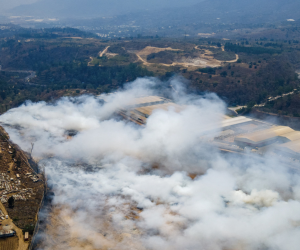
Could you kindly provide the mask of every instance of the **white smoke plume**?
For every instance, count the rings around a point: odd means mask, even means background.
[[[2,115],[0,120],[10,134],[12,140],[28,151],[34,141],[33,156],[41,160],[38,164],[45,167],[49,180],[49,184],[55,193],[52,210],[48,216],[50,223],[44,233],[42,249],[145,249],[234,250],[238,249],[249,250],[295,250],[300,248],[300,181],[298,172],[292,171],[279,159],[273,157],[253,155],[234,156],[221,154],[208,143],[215,137],[227,106],[215,95],[195,96],[184,94],[180,79],[174,79],[172,83],[175,89],[174,100],[185,107],[181,112],[172,111],[156,110],[148,119],[144,128],[120,119],[113,115],[117,110],[141,95],[158,95],[161,83],[154,79],[138,79],[123,89],[106,97],[107,103],[103,104],[94,96],[84,96],[73,98],[62,98],[53,104],[29,102]],[[70,141],[65,135],[65,130],[78,130],[78,134]]]

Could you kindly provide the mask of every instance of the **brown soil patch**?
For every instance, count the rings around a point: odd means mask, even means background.
[[[17,250],[19,245],[19,242],[17,237],[16,236],[12,237],[3,239],[0,239],[0,250]]]
[[[215,59],[213,56],[213,52],[209,51],[211,50],[206,49],[203,54],[199,55],[199,57],[195,58],[186,58],[182,57],[181,59],[176,62],[171,63],[173,64],[168,64],[158,63],[157,65],[169,67],[172,66],[176,66],[188,68],[191,67],[203,68],[208,67],[219,67],[225,62]],[[174,51],[181,51],[177,49],[173,49],[169,47],[167,48],[160,48],[148,46],[145,48],[135,53],[140,61],[146,66],[150,66],[155,64],[147,62],[147,56],[153,53],[157,53],[163,51],[169,50]],[[238,55],[236,55],[236,59],[231,61],[227,61],[228,63],[232,63],[237,61],[239,59]],[[199,47],[195,47],[196,50]]]
[[[147,46],[147,47],[137,53],[137,55],[140,55],[141,57],[145,57],[153,53],[157,53],[159,52],[168,50],[173,51],[181,51],[178,49],[173,49],[169,47],[167,48],[161,48],[149,46]]]

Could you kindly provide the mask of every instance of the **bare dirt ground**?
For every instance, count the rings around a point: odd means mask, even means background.
[[[178,49],[173,49],[169,47],[167,48],[161,48],[149,46],[148,46],[142,50],[140,50],[137,54],[141,56],[142,57],[148,56],[149,54],[156,53],[163,51],[169,50],[172,51],[181,51]]]
[[[110,46],[108,46],[101,52],[99,52],[99,57],[101,57],[106,53],[107,53],[108,50]]]
[[[236,58],[235,60],[227,61],[222,61],[218,60],[213,57],[213,52],[209,51],[211,50],[206,49],[204,54],[202,54],[197,58],[182,58],[176,62],[174,62],[171,64],[167,64],[159,63],[158,65],[169,67],[174,66],[179,66],[187,68],[192,67],[220,67],[223,63],[227,62],[228,63],[232,63],[236,62],[239,58],[239,57],[236,53]],[[135,53],[140,61],[146,66],[150,66],[156,64],[147,62],[147,56],[153,53],[157,53],[161,51],[169,50],[176,51],[181,51],[177,49],[173,49],[169,47],[167,48],[160,48],[148,46],[149,47],[147,47],[140,51],[135,52]],[[225,51],[223,46],[221,51]],[[196,46],[195,49],[198,49],[198,46]]]
[[[29,243],[24,241],[24,238],[22,230],[15,225],[10,217],[7,219],[3,220],[2,224],[5,225],[10,225],[12,229],[16,231],[16,236],[4,239],[0,239],[0,250],[27,250],[29,245]],[[0,208],[6,216],[8,214],[5,208],[1,202],[0,203]]]
[[[117,53],[107,53],[109,52],[105,53],[105,57],[106,55],[108,59],[109,57],[109,59],[114,57],[118,55]]]
[[[91,64],[93,60],[93,57],[90,57],[90,62],[88,62],[88,66],[94,66]]]
[[[110,46],[107,46],[104,50],[99,52],[98,55],[99,57],[103,57],[105,54],[108,58],[112,58],[118,55],[119,54],[113,53],[109,53],[107,52]],[[93,66],[92,61],[93,63],[94,58],[92,57],[90,57],[90,61],[88,62],[88,66]]]
[[[237,62],[238,58],[239,60],[239,56],[240,55],[236,54],[236,59],[228,61],[222,61],[215,59],[217,61],[221,64],[222,63],[233,63]],[[213,55],[213,53],[209,50],[205,50],[205,54],[209,55]],[[225,49],[224,46],[221,46],[221,49],[224,53]],[[216,46],[209,46],[212,48],[219,48]],[[197,45],[195,48],[195,49],[199,49]]]

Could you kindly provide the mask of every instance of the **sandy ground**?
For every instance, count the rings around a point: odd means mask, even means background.
[[[11,228],[16,231],[17,237],[19,238],[13,237],[16,241],[18,238],[18,248],[13,250],[27,250],[29,243],[24,241],[24,238],[22,230],[15,225],[14,224],[12,221],[12,220],[9,216],[9,218],[4,220],[2,223],[2,225],[11,225]],[[0,203],[0,208],[6,216],[8,214],[5,208],[1,202]]]

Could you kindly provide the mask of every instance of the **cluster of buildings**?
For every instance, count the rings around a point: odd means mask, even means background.
[[[31,188],[24,188],[26,189],[21,189],[17,194],[13,195],[14,199],[16,200],[20,200],[25,201],[29,199],[29,197],[30,199],[33,194],[34,196],[33,189]]]
[[[36,175],[32,173],[27,173],[26,172],[25,177],[30,178],[33,182],[37,182],[40,181],[39,177]]]
[[[11,230],[11,226],[8,225],[4,226],[0,225],[0,238],[2,238],[11,237],[15,235],[16,233],[12,228]]]
[[[234,117],[225,116],[219,128],[218,129],[222,131],[210,142],[216,146],[221,150],[225,152],[242,153],[246,150],[254,153],[263,154],[267,152],[272,152],[277,155],[281,155],[293,160],[296,161],[300,160],[300,132],[286,126],[279,126],[260,120],[242,116]],[[170,100],[159,96],[146,96],[144,97],[136,98],[131,102],[120,108],[118,113],[125,118],[143,126],[146,122],[148,117],[156,110],[173,110],[178,113],[186,107],[178,105]],[[205,133],[209,133],[209,131],[205,131]]]
[[[0,223],[0,238],[4,238],[13,236],[17,233],[15,231],[11,229],[11,226],[7,224],[8,225],[2,225],[2,223]],[[5,216],[2,210],[0,208],[0,218],[3,220],[5,220]]]
[[[276,153],[280,155],[284,155],[290,158],[296,159],[300,159],[300,131],[296,131],[288,126],[274,126],[274,125],[267,128],[259,129],[255,130],[251,132],[240,135],[237,136],[234,140],[236,144],[242,147],[248,147],[262,151],[264,149],[272,149]]]
[[[33,195],[33,191],[32,188],[21,188],[21,181],[17,179],[11,178],[11,176],[5,173],[1,173],[0,176],[0,200],[3,204],[4,203],[8,202],[9,194],[13,194],[13,197],[17,200],[21,200],[25,201],[29,199]]]
[[[2,210],[0,208],[0,217],[3,221],[5,218],[5,216]]]

